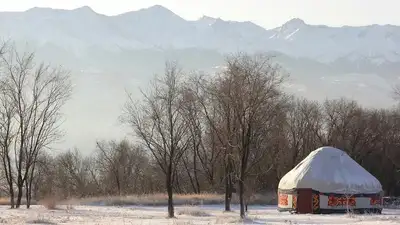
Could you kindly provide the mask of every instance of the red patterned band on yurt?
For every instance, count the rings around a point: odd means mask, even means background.
[[[374,213],[380,213],[382,209],[382,193],[370,194],[357,194],[351,195],[328,193],[323,193],[310,189],[309,190],[303,189],[295,190],[278,190],[278,210],[281,211],[290,211],[289,212],[302,214],[309,213],[319,214],[332,213],[345,213],[348,211],[363,213],[363,212]]]

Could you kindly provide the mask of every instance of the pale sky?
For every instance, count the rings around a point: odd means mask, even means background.
[[[114,0],[110,1],[100,0],[0,0],[0,11],[23,11],[33,7],[46,7],[68,9],[74,9],[85,5],[89,6],[96,12],[107,15],[113,15],[148,7],[157,4],[165,6],[183,18],[193,20],[205,15],[213,17],[219,17],[225,20],[252,21],[266,28],[272,28],[278,26],[292,18],[302,18],[306,23],[313,24],[323,24],[333,26],[352,25],[389,24],[400,25],[400,18],[399,14],[400,4],[400,0],[129,0]]]

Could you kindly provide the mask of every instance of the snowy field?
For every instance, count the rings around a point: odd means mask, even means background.
[[[249,208],[248,220],[242,221],[238,218],[238,210],[237,205],[233,207],[233,212],[226,213],[222,212],[222,206],[204,206],[194,207],[186,206],[176,207],[176,219],[166,219],[166,207],[116,207],[94,206],[60,206],[58,210],[49,210],[41,206],[34,206],[29,210],[25,209],[11,210],[6,206],[1,206],[0,223],[3,224],[88,224],[92,225],[105,224],[110,225],[141,224],[139,225],[152,224],[190,225],[195,224],[352,224],[356,225],[367,224],[400,224],[400,210],[385,209],[382,215],[292,215],[288,213],[279,213],[274,206],[266,207],[261,206]]]

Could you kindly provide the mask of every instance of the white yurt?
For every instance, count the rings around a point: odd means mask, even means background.
[[[322,147],[312,152],[294,168],[281,178],[278,188],[278,207],[279,211],[289,211],[297,213],[340,213],[349,210],[356,212],[363,212],[380,213],[382,210],[382,199],[383,195],[382,186],[378,180],[343,151],[332,147]]]

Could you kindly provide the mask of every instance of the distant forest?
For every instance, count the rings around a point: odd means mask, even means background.
[[[59,126],[62,116],[60,109],[73,92],[67,71],[36,63],[33,53],[21,55],[8,43],[1,48],[0,73],[0,131],[2,194],[11,197],[13,206],[20,207],[22,198],[38,200],[50,196],[59,196],[63,198],[163,193],[218,193],[225,194],[228,205],[233,193],[238,193],[243,202],[253,194],[276,191],[280,178],[314,150],[322,146],[332,146],[343,150],[378,179],[382,184],[386,195],[400,195],[400,108],[382,109],[363,108],[356,102],[345,98],[316,102],[290,95],[282,91],[282,85],[287,78],[279,66],[263,55],[233,54],[227,57],[224,69],[216,75],[186,73],[176,62],[166,62],[165,73],[155,77],[137,102],[130,94],[119,120],[132,128],[132,139],[120,141],[106,140],[97,142],[95,154],[83,157],[78,148],[53,155],[49,146],[63,136]]]

